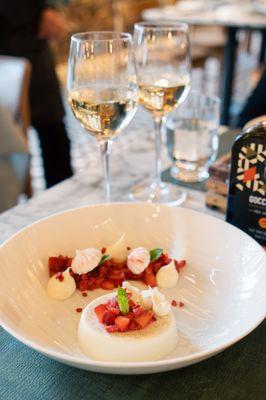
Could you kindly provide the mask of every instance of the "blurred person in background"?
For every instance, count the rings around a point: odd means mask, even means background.
[[[62,37],[65,32],[65,24],[60,12],[54,6],[56,2],[41,0],[0,0],[0,54],[27,58],[31,62],[32,70],[30,85],[30,93],[31,123],[37,132],[40,140],[47,188],[71,176],[72,172],[70,154],[70,144],[63,121],[64,111],[59,84],[56,76],[54,59],[48,41]]]
[[[256,86],[248,98],[239,116],[238,121],[238,126],[243,128],[246,123],[255,118],[266,115],[266,68],[265,66],[261,77]]]
[[[29,157],[27,143],[23,133],[19,126],[15,124],[10,113],[0,104],[0,213],[15,205],[20,195],[25,187],[29,161]]]

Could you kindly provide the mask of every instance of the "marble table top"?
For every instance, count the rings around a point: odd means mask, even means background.
[[[0,244],[18,230],[39,219],[61,211],[86,205],[100,203],[104,202],[102,183],[102,170],[95,143],[93,139],[84,134],[88,156],[88,162],[85,169],[79,171],[74,177],[63,182],[35,197],[30,200],[25,204],[21,204],[5,212],[0,215]],[[129,201],[129,194],[131,186],[143,179],[152,177],[154,169],[154,145],[153,126],[151,117],[145,111],[139,110],[131,123],[113,144],[110,160],[111,190],[111,201]],[[188,196],[186,201],[182,206],[211,214],[219,218],[224,218],[224,215],[216,211],[208,209],[204,203],[204,193],[193,189],[186,189]],[[171,163],[166,151],[166,147],[163,146],[162,156],[163,166],[164,169],[169,167]],[[80,145],[85,146],[82,140]]]
[[[153,8],[144,10],[142,14],[142,19],[150,21],[166,20],[171,21],[181,21],[193,25],[216,25],[228,27],[248,28],[259,29],[266,29],[266,14],[258,13],[252,6],[250,2],[241,1],[239,4],[235,3],[218,7],[213,10],[201,9],[203,10],[192,11],[181,9],[178,5],[174,6],[167,6],[163,8]]]

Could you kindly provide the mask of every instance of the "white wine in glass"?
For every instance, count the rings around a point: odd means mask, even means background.
[[[173,204],[180,204],[186,199],[186,193],[182,191],[173,185],[162,182],[161,177],[161,131],[163,119],[166,115],[184,101],[190,89],[190,60],[188,27],[186,24],[178,23],[162,23],[158,24],[146,23],[137,23],[134,27],[134,38],[137,72],[137,76],[139,91],[139,104],[151,113],[155,124],[156,152],[155,177],[154,181],[141,183],[132,188],[131,197],[136,200]]]
[[[72,35],[68,67],[68,98],[70,106],[76,118],[89,133],[96,138],[102,155],[104,178],[104,185],[106,201],[110,201],[109,167],[108,158],[112,139],[119,135],[131,120],[136,110],[138,89],[136,81],[136,74],[134,54],[131,35],[126,33],[110,32],[88,32]]]

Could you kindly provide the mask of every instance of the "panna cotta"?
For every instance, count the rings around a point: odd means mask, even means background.
[[[86,306],[82,313],[78,329],[78,338],[81,349],[87,356],[95,360],[104,361],[130,362],[149,361],[154,361],[162,358],[171,352],[176,346],[178,338],[176,325],[173,314],[164,296],[156,289],[155,293],[151,289],[151,305],[158,305],[158,298],[161,305],[165,302],[164,313],[158,314],[154,313],[152,309],[148,310],[143,308],[141,302],[141,293],[140,291],[139,302],[133,302],[131,294],[121,288],[118,288],[128,295],[129,307],[121,315],[120,303],[116,292],[102,296],[93,301]],[[122,302],[123,307],[126,305]]]

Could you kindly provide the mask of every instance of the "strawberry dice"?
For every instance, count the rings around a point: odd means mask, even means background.
[[[108,326],[110,325],[114,325],[116,317],[116,315],[115,315],[110,311],[106,311],[103,316],[103,323]]]
[[[119,332],[125,332],[127,329],[129,325],[130,321],[130,319],[124,316],[119,316],[115,318],[115,324],[118,328]]]
[[[152,273],[152,268],[149,266],[148,266],[145,271],[144,280],[147,285],[153,287],[157,286],[157,281],[155,276],[153,272]]]
[[[135,318],[135,322],[143,329],[144,328],[151,323],[154,317],[153,312],[149,310],[144,310],[139,316]]]
[[[108,290],[113,290],[115,286],[113,282],[113,281],[106,279],[102,281],[101,286],[103,289]]]
[[[101,304],[97,306],[94,309],[94,311],[97,317],[99,322],[102,323],[104,322],[104,316],[106,312],[106,306],[105,304]]]

